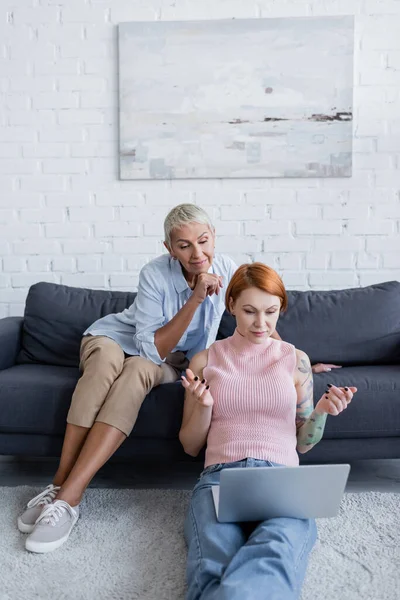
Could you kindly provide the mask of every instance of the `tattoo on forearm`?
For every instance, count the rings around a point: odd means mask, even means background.
[[[319,442],[322,438],[327,418],[327,414],[319,414],[314,411],[310,414],[306,415],[301,413],[297,415],[296,419],[298,423],[300,422],[297,435],[297,443],[301,446],[310,446]]]

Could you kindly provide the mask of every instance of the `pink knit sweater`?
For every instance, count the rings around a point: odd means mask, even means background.
[[[208,363],[203,372],[214,400],[211,424],[208,435],[205,466],[218,463],[232,462],[247,458],[255,458],[292,466],[299,465],[299,460],[296,451],[296,428],[295,421],[297,396],[293,380],[293,376],[296,363],[295,347],[288,343],[268,338],[263,344],[253,344],[235,330],[234,334],[229,338],[213,343],[208,350]]]

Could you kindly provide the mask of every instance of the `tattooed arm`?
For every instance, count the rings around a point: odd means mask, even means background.
[[[321,440],[325,426],[327,414],[321,414],[314,408],[313,399],[313,377],[311,365],[308,355],[303,351],[296,349],[297,361],[295,376],[295,384],[297,395],[296,422],[297,436],[297,448],[298,452],[303,453],[307,452],[317,443]]]
[[[307,452],[317,443],[322,439],[326,421],[328,414],[335,416],[339,415],[348,406],[357,390],[355,387],[350,387],[340,388],[330,384],[314,409],[313,400],[313,381],[311,364],[307,354],[300,350],[296,350],[297,362],[294,380],[297,394],[296,422],[297,434],[297,448],[298,452],[303,453]]]

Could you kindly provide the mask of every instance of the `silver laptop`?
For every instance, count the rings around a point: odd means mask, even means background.
[[[309,465],[293,467],[226,468],[220,472],[220,485],[211,486],[217,518],[221,522],[262,521],[269,518],[278,517],[307,518],[333,517],[337,515],[350,470],[350,464],[333,464],[329,465]]]

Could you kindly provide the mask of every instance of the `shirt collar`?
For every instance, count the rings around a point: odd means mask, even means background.
[[[186,280],[183,274],[181,265],[179,261],[170,257],[170,261],[172,277],[173,283],[177,293],[181,293],[188,289],[190,289]],[[207,273],[214,273],[214,268],[212,263]]]

